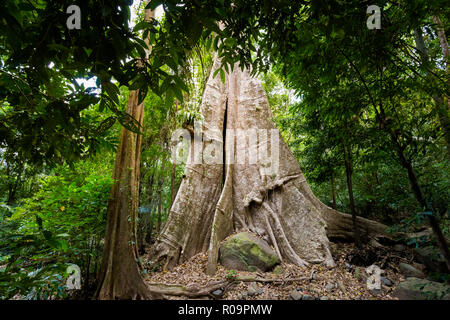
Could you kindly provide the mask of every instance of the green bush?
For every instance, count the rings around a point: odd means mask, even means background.
[[[107,200],[112,182],[110,165],[106,165],[102,163],[90,161],[78,163],[74,168],[63,166],[56,169],[53,174],[40,179],[41,189],[31,197],[22,200],[19,206],[12,208],[5,205],[1,205],[0,258],[0,298],[9,299],[14,297],[22,299],[48,299],[63,298],[67,296],[66,284],[66,268],[71,264],[76,264],[81,268],[86,294],[90,283],[94,279],[101,256],[102,240],[105,232]]]

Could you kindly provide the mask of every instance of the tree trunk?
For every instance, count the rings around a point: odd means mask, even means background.
[[[173,160],[171,178],[171,205],[172,205],[175,199],[175,185],[176,167],[176,158],[174,158]],[[176,126],[177,124],[176,119],[176,115],[178,111],[178,102],[176,102],[176,107],[174,117],[174,131],[176,130]],[[176,157],[176,155],[174,156]]]
[[[13,204],[15,202],[17,190],[21,181],[24,164],[21,161],[18,167],[18,172],[16,177],[14,181],[14,183],[9,183],[8,186],[8,195],[6,204],[9,206]],[[8,173],[10,172],[9,168],[10,168],[8,163],[7,168],[7,175],[9,179],[12,176]]]
[[[438,15],[433,16],[433,21],[436,25],[437,32],[440,43],[441,48],[443,57],[446,63],[447,81],[450,86],[450,52],[446,35],[441,21]],[[439,111],[439,115],[442,126],[447,143],[449,152],[450,154],[450,118],[449,120],[450,100],[448,95],[444,95],[440,102],[441,108]],[[445,105],[445,98],[448,101]]]
[[[115,182],[112,187],[107,210],[107,225],[105,243],[102,264],[99,274],[99,283],[97,294],[99,299],[147,299],[156,298],[155,294],[151,293],[141,276],[137,261],[138,255],[136,247],[136,219],[138,207],[140,167],[140,157],[142,136],[132,132],[123,127],[121,131],[119,146],[116,157],[113,176]],[[144,103],[138,104],[139,91],[130,91],[127,109],[127,113],[143,125]],[[146,9],[145,19],[150,21],[154,13]]]
[[[357,223],[357,219],[355,205],[354,201],[353,188],[352,181],[353,167],[352,153],[351,146],[344,145],[344,159],[346,171],[347,186],[349,197],[350,207],[352,218],[353,231],[355,244],[359,248],[361,248],[361,243],[360,236]]]
[[[159,192],[158,209],[157,226],[157,232],[159,233],[161,228],[161,224],[162,216],[161,218],[162,212],[162,196],[161,192]]]
[[[450,153],[450,120],[449,113],[450,103],[450,99],[444,95],[439,95],[433,92],[432,97],[435,103],[435,106],[444,136],[444,138],[447,144],[447,152]],[[440,41],[443,53],[443,57],[446,62],[447,70],[447,74],[449,74],[449,68],[448,64],[449,60],[449,55],[448,44],[445,38],[445,33],[441,26],[440,19],[437,17],[432,17],[438,27],[438,34]],[[415,40],[416,46],[418,50],[421,57],[422,63],[426,63],[429,59],[428,51],[425,45],[421,29],[414,29]],[[431,75],[428,72],[426,76],[431,84],[434,80]]]
[[[149,256],[152,262],[169,268],[185,261],[197,253],[209,250],[208,273],[213,273],[217,262],[218,243],[233,232],[247,230],[255,233],[273,245],[282,260],[302,266],[312,263],[322,263],[330,267],[334,266],[327,236],[349,237],[352,233],[352,224],[346,216],[326,206],[313,195],[301,171],[297,161],[273,124],[271,111],[264,91],[258,80],[251,77],[248,71],[235,66],[234,71],[227,75],[224,82],[210,74],[204,93],[201,108],[204,121],[200,130],[196,128],[191,139],[189,155],[184,176],[166,223]],[[371,236],[384,234],[385,226],[365,219],[357,219],[358,225]],[[213,68],[217,69],[221,63],[216,57]]]
[[[433,21],[436,25],[437,32],[439,40],[440,40],[440,44],[443,56],[446,62],[446,66],[447,74],[449,74],[450,72],[450,65],[449,67],[450,61],[450,52],[446,35],[441,21],[439,16],[435,15],[434,17],[433,15]],[[450,83],[450,78],[448,80]]]
[[[122,128],[119,147],[116,158],[113,177],[116,182],[112,186],[107,212],[107,226],[103,258],[99,276],[98,299],[145,299],[153,297],[143,280],[141,276],[137,261],[135,222],[137,212],[139,183],[140,140],[135,133]],[[138,91],[131,91],[129,100],[127,112],[142,124],[144,104],[138,105]]]
[[[334,173],[331,178],[331,187],[333,208],[335,210],[337,210],[336,198],[335,191],[335,180]]]
[[[145,248],[148,243],[147,239],[149,231],[150,225],[151,214],[152,214],[151,210],[151,206],[153,194],[152,190],[154,181],[155,173],[155,169],[147,183],[148,187],[146,189],[148,194],[149,204],[150,208],[148,208],[143,212],[138,224],[139,228],[138,235],[138,248],[140,253],[145,253]],[[139,194],[140,198],[142,195],[142,191],[140,191]],[[142,189],[142,182],[140,185],[140,189]],[[141,182],[143,175],[141,173]],[[147,209],[149,209],[148,213]]]
[[[421,206],[424,211],[427,207],[427,202],[424,197],[415,171],[410,160],[405,157],[404,150],[399,141],[397,134],[390,128],[386,124],[386,118],[384,110],[381,104],[380,106],[380,114],[379,118],[383,127],[387,128],[387,130],[393,143],[401,164],[407,171],[410,184],[412,190],[416,199]],[[443,234],[438,220],[436,216],[436,212],[433,212],[428,218],[431,227],[436,238],[436,241],[444,258],[445,258],[448,270],[450,271],[450,252],[445,238]]]

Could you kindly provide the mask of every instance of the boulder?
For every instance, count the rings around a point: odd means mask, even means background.
[[[411,265],[404,263],[400,263],[399,266],[401,272],[407,277],[425,278],[425,276],[422,271],[418,269]]]
[[[258,271],[266,272],[271,270],[280,263],[280,261],[276,253],[264,240],[260,239],[248,232],[243,232],[235,235],[226,240],[220,247],[219,252],[219,261],[221,265],[228,269],[230,269],[253,272]]]
[[[396,288],[393,293],[393,295],[401,300],[450,300],[450,286],[445,284],[417,278],[413,277],[411,277],[400,283]]]
[[[428,271],[432,272],[447,273],[447,269],[446,262],[443,256],[442,256],[437,248],[430,246],[420,248],[415,248],[414,251],[415,258],[420,262],[425,265]]]

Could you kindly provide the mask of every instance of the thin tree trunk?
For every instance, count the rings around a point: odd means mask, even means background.
[[[407,159],[404,153],[404,149],[401,145],[398,138],[397,134],[390,127],[386,126],[386,118],[384,110],[382,105],[380,105],[380,111],[379,118],[383,127],[387,129],[393,143],[401,164],[407,171],[410,184],[411,188],[416,199],[421,206],[424,211],[427,207],[427,203],[423,195],[417,176],[410,160]],[[450,272],[450,252],[445,238],[443,234],[438,220],[436,216],[436,212],[433,212],[428,218],[430,224],[441,252],[443,256],[446,260],[447,267]]]
[[[447,144],[447,153],[450,153],[450,120],[449,113],[450,103],[450,99],[445,100],[445,95],[440,95],[433,93],[432,97],[435,103],[435,107],[443,133],[444,133],[444,138]],[[421,29],[414,29],[415,40],[416,46],[422,59],[422,63],[425,64],[429,59],[428,51],[425,45],[423,34]],[[440,26],[440,19],[437,17],[433,17],[438,25],[438,34],[440,41],[443,53],[443,57],[446,62],[447,70],[447,75],[449,75],[449,53],[448,44],[445,38],[445,34],[444,30]],[[432,83],[434,80],[431,75],[427,72],[426,78]]]
[[[92,251],[93,241],[92,237],[91,237],[88,243],[88,254],[86,270],[84,294],[85,294],[85,299],[88,299],[89,289],[90,276],[91,260],[91,255]]]
[[[15,180],[13,184],[9,184],[9,189],[7,201],[6,205],[11,205],[15,202],[17,190],[22,176],[23,167],[24,167],[22,162],[19,166],[18,173]]]
[[[150,244],[152,240],[152,236],[154,223],[153,218],[153,213],[151,210],[150,215],[150,219],[148,232],[147,232],[145,240],[147,244]]]
[[[335,180],[334,173],[331,178],[332,199],[333,207],[334,210],[337,210],[336,198],[335,193]]]
[[[353,189],[352,181],[353,167],[353,163],[351,146],[344,145],[344,157],[346,172],[347,185],[349,197],[350,207],[352,219],[353,228],[355,245],[359,248],[361,248],[361,243],[360,234],[357,223],[356,209],[355,207]]]
[[[138,242],[138,246],[139,252],[143,253],[145,250],[145,246],[149,243],[146,241],[149,230],[149,229],[151,210],[147,213],[146,210],[142,213],[143,217],[140,218],[139,223]],[[153,187],[155,172],[155,170],[153,170],[152,174],[147,184],[149,186]],[[150,200],[148,203],[151,203],[152,193],[148,187],[146,189],[148,196]],[[140,197],[142,193],[140,192]]]
[[[440,44],[443,56],[446,62],[447,75],[448,74],[450,73],[450,52],[447,39],[444,28],[443,29],[442,23],[439,16],[435,15],[434,17],[433,15],[433,21],[436,25],[437,32],[439,40],[440,40]],[[449,83],[450,81],[450,76],[448,79]]]
[[[441,21],[438,15],[433,16],[433,20],[436,25],[437,32],[440,43],[441,48],[443,57],[446,63],[447,79],[448,84],[450,85],[450,52],[446,35]],[[450,121],[449,117],[450,103],[450,99],[448,95],[445,95],[441,100],[445,97],[447,101],[447,104],[445,108],[445,101],[441,101],[442,109],[439,114],[441,119],[441,123],[443,123],[443,129],[447,143],[449,148],[448,149],[450,153]]]
[[[155,294],[151,293],[141,276],[137,261],[138,255],[136,247],[136,219],[138,207],[140,167],[140,157],[142,136],[132,132],[123,127],[120,135],[119,146],[116,157],[113,176],[115,182],[111,189],[111,194],[107,210],[107,225],[105,243],[102,264],[99,274],[99,284],[97,293],[98,299],[147,299],[156,298]],[[139,90],[130,91],[127,109],[127,113],[143,125],[144,103],[138,104]],[[145,20],[150,20],[155,14],[151,11],[146,9]]]
[[[174,153],[174,157],[172,166],[171,183],[171,205],[172,205],[175,199],[176,194],[175,191],[175,184],[176,166],[176,153]],[[176,107],[174,117],[174,127],[173,129],[175,132],[176,128],[176,115],[178,111],[178,101],[176,101]]]
[[[162,212],[162,195],[160,191],[159,195],[158,206],[158,210],[157,227],[157,232],[159,233],[161,228]]]
[[[114,170],[114,183],[111,190],[111,195],[107,211],[107,229],[102,266],[100,271],[98,295],[99,299],[145,299],[153,297],[143,280],[137,262],[137,257],[135,230],[135,221],[137,210],[138,184],[139,156],[140,144],[136,134],[122,127],[119,147]],[[128,106],[128,113],[142,124],[143,112],[143,104],[137,105],[138,91],[131,91]]]

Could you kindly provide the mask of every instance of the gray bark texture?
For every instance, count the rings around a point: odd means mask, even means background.
[[[297,161],[272,122],[273,116],[264,90],[258,80],[250,75],[249,71],[236,66],[225,78],[224,84],[218,76],[209,75],[200,110],[205,120],[202,124],[203,137],[202,152],[194,154],[195,138],[191,145],[185,174],[167,221],[150,254],[150,260],[168,269],[185,261],[199,252],[209,251],[208,274],[214,274],[217,265],[218,245],[223,239],[235,232],[248,231],[255,233],[272,245],[281,260],[301,266],[318,262],[332,268],[335,264],[329,249],[329,237],[347,239],[353,237],[353,232],[351,216],[332,209],[316,198],[309,187]],[[384,234],[385,226],[374,221],[358,218],[358,224],[363,235],[374,236]],[[226,150],[224,155],[217,152],[214,156],[225,161],[199,163],[194,160],[211,154],[211,150]],[[216,57],[213,70],[219,68],[221,62]],[[260,150],[267,150],[268,157],[262,156]],[[258,133],[253,140],[252,130]],[[198,139],[198,131],[193,134]]]

